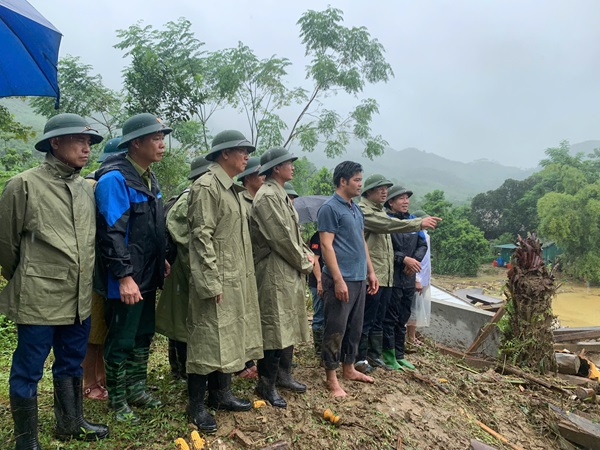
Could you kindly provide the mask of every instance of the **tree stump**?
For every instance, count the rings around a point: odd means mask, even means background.
[[[549,372],[556,372],[557,366],[553,348],[554,340],[552,329],[552,324],[554,317],[552,313],[552,300],[556,291],[553,272],[545,266],[542,256],[542,246],[536,235],[532,234],[525,239],[519,236],[518,246],[515,250],[511,259],[511,268],[508,272],[508,280],[504,291],[508,301],[506,306],[508,323],[503,329],[504,333],[502,339],[501,352],[512,364],[534,370],[542,374]]]

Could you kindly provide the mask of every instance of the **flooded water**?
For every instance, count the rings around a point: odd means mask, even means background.
[[[553,311],[560,321],[562,327],[575,327],[600,326],[600,287],[595,287],[587,288],[584,286],[574,286],[570,285],[565,289],[560,289],[553,303]]]

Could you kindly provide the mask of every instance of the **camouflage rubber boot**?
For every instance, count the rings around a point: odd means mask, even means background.
[[[145,408],[157,408],[163,405],[160,401],[149,393],[146,386],[147,374],[147,366],[149,354],[149,348],[135,348],[132,352],[126,363],[127,382],[126,391],[126,395],[127,401],[130,405]]]
[[[125,372],[126,363],[115,364],[105,361],[106,381],[106,386],[108,393],[109,407],[115,411],[115,417],[117,421],[124,422],[137,423],[140,419],[131,409],[126,398],[126,370]]]

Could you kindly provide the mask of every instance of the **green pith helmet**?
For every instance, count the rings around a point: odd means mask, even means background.
[[[393,183],[382,175],[378,174],[371,174],[365,181],[363,186],[363,190],[362,195],[365,196],[368,190],[382,186],[392,187]]]
[[[260,165],[260,158],[258,157],[250,157],[247,163],[246,169],[244,171],[237,175],[237,180],[240,181],[245,177],[254,173],[258,172],[261,166]]]
[[[93,146],[104,139],[96,130],[92,129],[84,118],[76,114],[68,113],[62,113],[50,118],[45,125],[43,137],[34,145],[36,149],[43,152],[47,152],[51,150],[50,139],[56,137],[77,134],[84,134],[89,135]]]
[[[98,158],[98,162],[102,162],[108,157],[112,155],[126,152],[126,149],[119,149],[118,146],[121,140],[121,137],[117,137],[111,139],[107,141],[104,147],[103,152]]]
[[[395,197],[400,196],[398,195],[407,194],[410,198],[413,194],[413,192],[399,185],[394,185],[389,189],[386,203],[385,201],[384,206],[389,207],[389,201]]]
[[[285,182],[284,184],[284,188],[287,194],[295,198],[299,197],[298,193],[295,190],[293,186],[290,182]]]
[[[255,151],[255,147],[248,141],[242,133],[236,130],[224,130],[215,136],[211,144],[211,150],[206,155],[206,159],[210,161],[214,161],[221,150],[239,147],[243,147],[247,149],[249,154]]]
[[[418,210],[413,213],[417,218],[424,218],[429,217],[431,216],[424,211],[422,210]]]
[[[142,113],[133,116],[126,120],[123,126],[123,137],[117,148],[127,148],[130,142],[138,138],[158,132],[163,132],[165,135],[170,133],[173,129],[164,125],[159,118],[152,114],[148,113]]]
[[[208,171],[210,166],[212,162],[206,159],[206,156],[202,155],[197,157],[196,157],[191,161],[190,166],[190,173],[187,179],[194,180],[202,175]]]
[[[287,149],[280,147],[275,147],[268,150],[260,157],[260,161],[261,167],[259,171],[259,175],[263,175],[270,169],[278,165],[287,161],[294,161],[298,159],[297,157],[290,153],[289,153]]]

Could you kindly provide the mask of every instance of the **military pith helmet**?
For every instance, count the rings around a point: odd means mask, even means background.
[[[210,166],[212,162],[207,160],[205,156],[202,155],[195,158],[191,161],[190,167],[191,169],[189,175],[187,179],[194,180],[202,175],[208,171]]]
[[[422,210],[418,210],[413,213],[417,218],[424,218],[429,217],[431,216],[424,211]]]
[[[96,130],[92,129],[87,121],[82,117],[76,114],[68,113],[62,113],[50,118],[45,125],[43,137],[34,145],[36,149],[43,152],[47,152],[51,150],[50,139],[56,137],[68,135],[79,134],[89,135],[93,146],[104,139]]]
[[[394,184],[390,180],[386,179],[383,175],[377,174],[371,174],[365,181],[362,194],[364,196],[366,196],[367,191],[371,189],[383,186],[391,187]]]
[[[108,157],[112,155],[126,152],[126,149],[119,149],[118,146],[121,140],[121,137],[117,137],[111,139],[107,141],[104,147],[103,152],[98,158],[98,162],[102,162]]]
[[[287,161],[294,161],[298,159],[297,157],[290,153],[289,153],[287,149],[280,147],[275,147],[268,150],[260,157],[260,161],[261,167],[259,171],[259,175],[263,175],[270,169],[274,167]]]
[[[389,201],[395,197],[399,196],[400,195],[407,194],[410,198],[413,194],[413,192],[399,185],[393,185],[389,190],[386,202],[384,204],[385,206],[389,206]]]
[[[295,190],[293,186],[290,182],[285,182],[284,184],[284,188],[287,194],[295,198],[299,197],[298,193]]]
[[[243,147],[247,149],[248,153],[251,153],[255,151],[255,147],[248,141],[242,133],[236,130],[224,130],[216,135],[213,140],[211,146],[211,150],[206,155],[206,159],[210,161],[214,161],[219,153],[223,150],[232,148]]]
[[[245,177],[254,173],[258,172],[261,166],[260,165],[260,158],[258,157],[252,157],[248,160],[246,168],[244,171],[237,175],[237,180],[240,181]]]
[[[165,135],[170,133],[173,129],[164,125],[159,118],[152,114],[148,113],[142,113],[133,116],[125,121],[123,128],[123,136],[121,141],[118,146],[120,149],[128,147],[130,142],[138,138],[158,132],[164,133]]]

